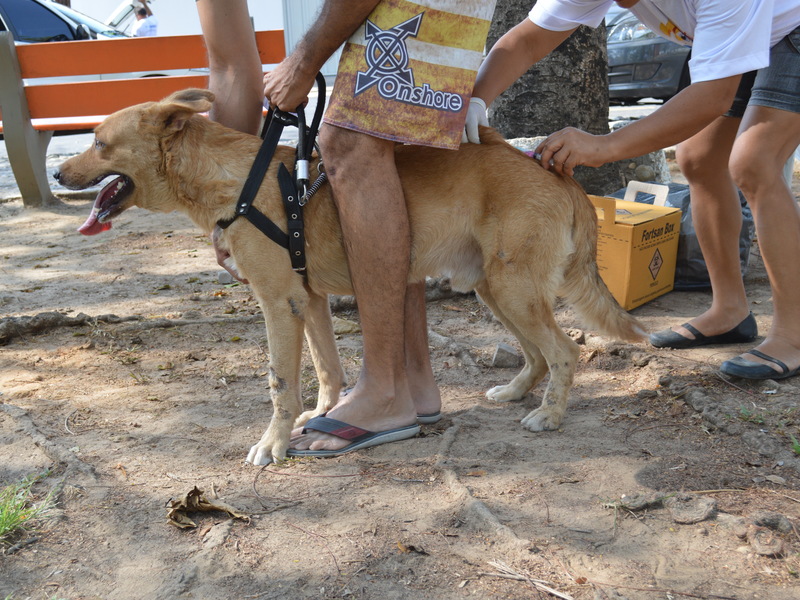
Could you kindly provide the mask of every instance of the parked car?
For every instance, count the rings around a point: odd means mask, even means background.
[[[18,44],[46,42],[100,39],[127,39],[132,37],[116,28],[63,5],[47,0],[0,0],[0,31],[10,31]],[[34,85],[60,83],[68,81],[88,81],[102,79],[114,79],[177,75],[202,74],[207,73],[208,69],[194,69],[157,72],[129,72],[100,75],[87,75],[44,78],[30,81]]]
[[[60,4],[43,0],[0,0],[0,31],[10,31],[17,42],[29,43],[127,37],[125,33]]]
[[[632,104],[644,98],[653,98],[666,101],[690,83],[688,64],[690,48],[670,41],[654,33],[638,20],[630,11],[622,9],[611,9],[606,18],[608,60],[609,96],[611,101],[624,104]]]

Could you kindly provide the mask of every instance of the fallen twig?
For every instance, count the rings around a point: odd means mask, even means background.
[[[558,598],[565,600],[575,600],[572,596],[554,589],[548,585],[543,581],[531,578],[528,574],[524,574],[516,571],[506,564],[500,561],[490,561],[488,564],[498,570],[498,573],[479,573],[483,576],[490,576],[527,582],[537,589],[548,593]]]
[[[41,537],[32,537],[20,541],[6,549],[5,552],[6,555],[10,555],[15,553],[27,546],[35,543],[39,541]]]

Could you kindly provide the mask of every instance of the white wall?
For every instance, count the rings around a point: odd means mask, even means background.
[[[249,11],[256,30],[268,30],[283,29],[285,33],[287,52],[291,51],[316,17],[323,0],[248,0]],[[154,15],[158,18],[158,35],[184,35],[202,33],[195,5],[195,0],[148,0]],[[103,22],[122,5],[130,3],[117,0],[71,0],[71,7]],[[323,66],[322,73],[329,78],[334,77],[337,70],[340,51],[339,51]],[[132,22],[122,29],[129,29]]]
[[[282,0],[285,28],[285,34],[287,53],[292,51],[308,28],[313,23],[324,0]],[[323,66],[321,71],[325,77],[331,78],[336,74],[341,51],[341,47]]]
[[[200,25],[194,0],[149,0],[150,7],[159,22],[159,35],[181,35],[201,33]],[[284,29],[282,0],[248,0],[248,4],[254,23],[255,30]],[[103,22],[120,4],[120,0],[71,0],[71,7]]]

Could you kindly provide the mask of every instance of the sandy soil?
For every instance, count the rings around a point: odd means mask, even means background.
[[[0,484],[51,469],[35,492],[59,487],[58,507],[43,527],[7,542],[0,558],[0,597],[45,599],[259,599],[342,598],[365,599],[536,598],[617,599],[718,598],[786,600],[800,598],[800,466],[790,436],[800,439],[800,380],[757,384],[723,381],[716,366],[745,347],[668,351],[617,343],[586,332],[568,309],[559,309],[559,322],[582,341],[581,360],[566,422],[559,432],[535,434],[523,430],[518,421],[540,401],[541,386],[520,403],[499,406],[484,399],[485,390],[512,377],[514,370],[491,367],[496,344],[516,342],[473,296],[449,296],[429,303],[433,361],[444,399],[444,419],[415,438],[335,459],[294,461],[261,469],[242,463],[249,446],[258,439],[272,414],[267,392],[267,341],[259,313],[247,286],[221,286],[209,244],[183,217],[130,211],[106,234],[86,239],[74,232],[89,210],[90,200],[71,198],[57,210],[24,210],[18,200],[0,204],[2,239],[2,309],[7,335],[0,357]],[[650,331],[688,320],[709,302],[708,292],[674,292],[634,311]],[[250,517],[236,520],[221,511],[191,514],[198,527],[182,530],[167,522],[167,505],[197,488]],[[747,284],[759,328],[766,332],[771,320],[770,290],[755,246]],[[339,335],[340,354],[351,378],[359,369],[360,339],[356,332]],[[307,359],[303,373],[306,400],[313,402],[317,380]],[[344,306],[335,316],[356,324],[358,314]]]

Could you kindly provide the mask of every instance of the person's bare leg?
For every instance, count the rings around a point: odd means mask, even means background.
[[[342,398],[327,416],[367,430],[385,431],[416,422],[416,412],[406,376],[404,342],[406,293],[410,252],[410,235],[407,211],[394,160],[394,143],[326,124],[320,137],[327,170],[338,208],[351,277],[358,304],[363,338],[363,366],[354,389]],[[349,445],[347,440],[314,431],[294,436],[289,446],[294,449],[335,450]]]
[[[796,260],[800,253],[800,211],[782,174],[784,163],[800,142],[800,114],[759,106],[752,106],[747,109],[731,159],[731,168],[735,179],[743,191],[753,211],[759,246],[771,284],[773,297],[773,321],[767,336],[757,349],[766,354],[783,361],[790,370],[800,366],[800,269]],[[746,352],[743,357],[753,362],[768,363]]]
[[[196,4],[209,57],[209,89],[217,96],[210,112],[210,118],[229,127],[255,135],[259,133],[264,98],[262,69],[246,2],[242,0],[197,0]]]
[[[408,284],[406,295],[405,318],[405,345],[406,369],[409,391],[418,415],[431,415],[441,410],[441,395],[433,373],[428,342],[425,293],[425,283],[420,283]],[[342,392],[342,396],[350,394],[352,387]]]
[[[406,295],[405,330],[405,344],[406,366],[409,389],[417,414],[428,415],[438,412],[441,408],[441,395],[435,380],[430,360],[430,351],[428,343],[425,292],[425,283],[409,284]]]
[[[742,277],[739,254],[739,239],[742,223],[741,207],[737,191],[728,169],[728,161],[741,119],[729,117],[720,117],[705,129],[678,146],[677,155],[679,167],[689,182],[693,222],[708,271],[712,289],[712,303],[709,309],[689,322],[705,336],[722,334],[732,329],[748,316],[749,309]],[[690,340],[696,336],[681,326],[676,326],[672,329]]]

